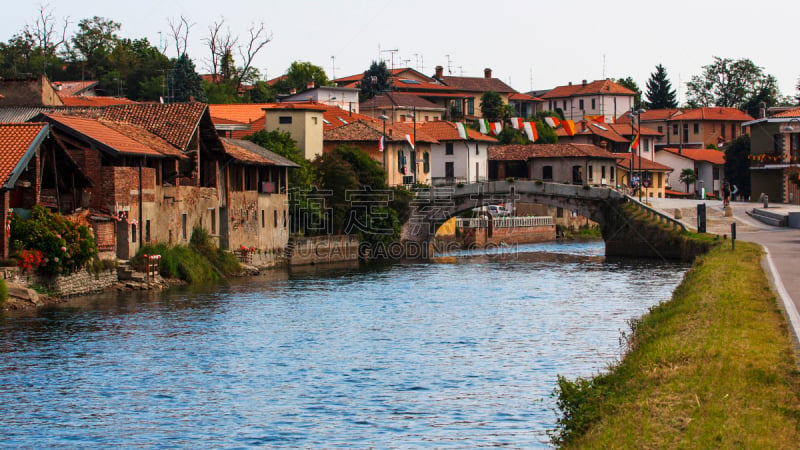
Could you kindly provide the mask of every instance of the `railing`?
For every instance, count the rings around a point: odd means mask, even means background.
[[[683,231],[688,231],[687,226],[682,222],[638,201],[637,199],[629,195],[626,195],[628,201],[639,209],[644,211],[648,217],[651,217],[659,223],[664,222],[673,226],[673,228],[679,228]]]
[[[550,216],[532,216],[530,217],[497,217],[493,218],[492,224],[494,228],[517,228],[541,226],[553,226],[553,218]],[[488,228],[488,218],[484,217],[476,218],[457,218],[456,223],[457,228]]]

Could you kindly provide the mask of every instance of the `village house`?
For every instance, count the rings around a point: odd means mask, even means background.
[[[656,162],[646,158],[639,158],[636,153],[613,153],[617,158],[616,187],[628,193],[635,194],[640,187],[645,198],[662,198],[666,197],[668,186],[669,175],[673,172],[673,168]]]
[[[543,111],[543,106],[544,100],[540,98],[526,94],[517,92],[509,94],[509,105],[512,109],[514,116],[524,118],[534,117],[538,112]]]
[[[496,139],[465,127],[466,137],[460,135],[456,124],[446,121],[425,122],[419,126],[420,130],[439,142],[431,144],[431,152],[430,163],[431,169],[430,178],[432,186],[451,185],[459,183],[472,183],[486,181],[488,177],[488,146],[497,143]]]
[[[288,95],[280,98],[280,103],[295,103],[299,102],[312,103],[317,103],[338,108],[344,111],[360,114],[359,103],[359,89],[334,86],[326,86],[314,87],[314,83],[310,82],[307,89],[301,92]]]
[[[438,65],[435,69],[434,79],[445,86],[453,89],[455,93],[465,96],[465,100],[453,102],[454,112],[453,116],[460,117],[469,120],[479,119],[483,117],[481,110],[481,99],[483,95],[488,92],[494,92],[500,95],[503,104],[508,105],[510,95],[518,92],[498,78],[492,78],[492,70],[489,68],[484,69],[484,77],[469,77],[444,75],[444,68]]]
[[[555,129],[560,143],[591,144],[605,149],[614,153],[625,153],[630,151],[631,144],[636,134],[640,136],[636,151],[637,157],[640,151],[643,158],[653,160],[655,152],[655,140],[661,135],[656,131],[645,126],[635,128],[630,125],[615,123],[600,123],[593,121],[583,120],[576,123],[576,134],[571,135],[562,127]]]
[[[588,144],[532,144],[530,145],[498,145],[489,147],[489,180],[501,180],[509,177],[527,179],[535,179],[544,181],[584,185],[600,185],[605,184],[613,186],[617,183],[616,169],[617,165],[617,156],[597,146]]]
[[[765,117],[742,123],[751,137],[750,164],[751,194],[754,199],[760,198],[762,194],[767,195],[770,201],[783,203],[800,204],[800,107],[775,114],[770,117]]]
[[[544,100],[543,107],[545,111],[561,111],[564,119],[578,121],[588,117],[599,122],[614,123],[618,117],[633,109],[633,104],[635,93],[629,89],[609,79],[597,80],[587,83],[586,79],[579,84],[573,85],[571,81],[567,86],[558,86],[539,97]]]
[[[719,195],[724,179],[725,154],[721,151],[712,149],[662,148],[656,151],[656,161],[673,169],[668,179],[668,187],[675,192],[698,193],[703,189],[709,194]],[[697,180],[693,185],[687,186],[680,182],[681,173],[686,169],[694,170]]]
[[[735,108],[721,107],[702,107],[690,109],[661,109],[642,112],[640,116],[642,125],[656,130],[661,134],[656,141],[656,148],[666,147],[703,149],[711,147],[721,148],[743,134],[742,124],[754,120],[751,116]],[[631,120],[628,115],[624,115],[618,119],[617,123],[631,124]]]
[[[380,94],[361,103],[360,108],[363,114],[368,115],[376,119],[382,116],[388,117],[391,122],[403,122],[410,121],[425,122],[441,120],[445,115],[446,109],[419,96],[413,94],[397,92],[391,92]]]

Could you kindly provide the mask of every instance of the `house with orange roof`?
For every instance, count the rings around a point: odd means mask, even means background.
[[[673,169],[668,179],[668,188],[676,192],[696,193],[704,189],[707,195],[719,196],[725,177],[724,169],[725,161],[725,153],[719,150],[709,149],[672,148],[666,147],[656,150],[656,161]],[[680,182],[680,176],[684,169],[693,169],[698,177],[695,186],[687,186]]]
[[[679,148],[689,148],[702,149],[713,146],[720,149],[744,133],[741,125],[754,119],[750,115],[735,108],[715,107],[702,107],[688,110],[681,110],[670,117],[667,121],[669,128],[667,135],[667,146]]]
[[[488,179],[488,150],[490,145],[498,143],[496,139],[466,127],[466,139],[460,135],[456,124],[448,121],[436,121],[419,124],[419,130],[439,142],[431,144],[430,169],[430,178],[432,186],[451,185],[462,183],[482,182]]]
[[[387,176],[386,183],[390,186],[421,184],[430,184],[431,160],[431,146],[439,142],[423,131],[421,124],[409,123],[381,123],[371,120],[358,120],[347,124],[324,131],[324,151],[328,153],[340,145],[354,146],[369,154],[371,158],[382,164]]]
[[[668,185],[668,181],[669,175],[675,170],[671,167],[645,158],[640,158],[634,153],[623,152],[625,153],[613,153],[617,158],[616,186],[620,189],[633,195],[637,195],[640,188],[642,191],[642,195],[647,198],[665,198]]]
[[[57,81],[51,82],[54,89],[60,97],[71,96],[79,96],[88,97],[97,95],[96,89],[99,83],[98,81],[94,80],[88,81]]]
[[[655,139],[655,147],[669,146],[671,137],[668,133],[670,129],[668,120],[681,111],[675,107],[674,109],[661,109],[647,110],[639,114],[639,118],[642,126],[656,130],[659,134]],[[616,119],[615,124],[626,126],[631,126],[633,122],[629,111]],[[637,120],[636,125],[639,125],[639,120]]]
[[[542,106],[545,101],[541,98],[522,93],[517,92],[509,94],[509,105],[512,109],[515,116],[525,118],[536,116],[536,113],[543,110]]]
[[[136,102],[123,97],[90,96],[71,96],[59,95],[64,105],[64,106],[79,107],[100,107],[112,105],[134,103]]]
[[[504,104],[509,105],[509,96],[518,92],[498,78],[492,78],[492,69],[488,68],[484,69],[484,77],[469,77],[444,75],[444,70],[442,66],[436,66],[435,71],[434,79],[445,86],[452,88],[455,92],[467,96],[462,102],[454,102],[453,106],[454,108],[453,115],[457,117],[463,117],[466,119],[477,119],[482,117],[481,108],[481,97],[487,92],[495,92],[499,94]]]
[[[564,86],[558,86],[539,97],[544,100],[543,107],[545,111],[560,111],[565,119],[576,121],[581,120],[588,116],[603,116],[606,123],[613,123],[616,119],[632,109],[635,93],[610,79],[588,82],[584,80],[579,84],[570,83]]]
[[[44,113],[33,120],[48,122],[56,145],[85,173],[90,183],[74,201],[82,208],[88,208],[98,247],[126,260],[143,245],[153,242],[187,243],[194,227],[204,228],[217,240],[221,248],[232,249],[242,246],[260,249],[259,255],[274,256],[282,252],[288,240],[288,169],[297,165],[264,149],[255,152],[248,143],[223,140],[218,136],[206,105],[199,103],[177,103],[173,104],[136,104],[109,106],[92,115],[74,111],[70,114]],[[62,193],[59,203],[66,202]]]
[[[600,185],[605,184],[613,186],[617,184],[617,157],[603,148],[589,144],[560,144],[498,145],[489,147],[489,180],[501,180],[509,177],[584,185]]]
[[[356,88],[349,88],[334,86],[325,86],[315,87],[313,81],[305,91],[279,98],[282,103],[293,102],[306,102],[317,103],[334,107],[350,112],[359,114],[359,94],[360,90]]]
[[[41,106],[63,106],[63,103],[58,94],[51,84],[48,78],[44,74],[37,77],[23,77],[0,79],[0,95],[4,96],[3,107],[18,106],[32,107]]]
[[[402,122],[411,121],[424,122],[442,120],[446,112],[445,108],[422,97],[414,94],[401,92],[387,92],[366,100],[360,104],[360,110],[366,115],[376,118],[383,116],[388,117],[391,122]]]
[[[769,117],[764,117],[747,122],[742,125],[751,138],[750,161],[750,193],[753,198],[758,198],[763,194],[768,196],[770,201],[781,203],[800,204],[800,107],[779,112]]]
[[[644,126],[633,128],[629,125],[617,123],[603,123],[587,120],[583,120],[576,123],[576,133],[570,136],[564,128],[560,127],[555,130],[560,142],[566,143],[587,144],[595,145],[614,153],[629,153],[632,141],[636,135],[640,136],[637,148],[633,152],[638,156],[640,152],[643,159],[654,160],[655,148],[655,140],[661,135],[657,131]]]

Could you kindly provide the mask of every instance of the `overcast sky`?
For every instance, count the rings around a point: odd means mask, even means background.
[[[796,42],[800,4],[797,0],[755,2],[740,0],[720,1],[678,0],[658,2],[624,0],[612,1],[496,1],[340,0],[336,1],[142,0],[124,1],[55,0],[45,3],[59,20],[68,16],[72,24],[95,15],[121,22],[120,36],[131,38],[147,37],[153,44],[169,36],[169,21],[185,16],[195,25],[190,29],[188,51],[202,74],[207,70],[208,51],[203,42],[211,23],[223,17],[234,35],[247,39],[249,24],[263,22],[274,38],[258,55],[254,66],[270,78],[283,74],[293,60],[307,61],[324,68],[330,78],[361,73],[380,56],[396,67],[413,67],[430,76],[438,64],[454,75],[483,76],[483,68],[492,68],[493,74],[521,92],[595,79],[633,77],[642,89],[657,64],[663,63],[682,103],[685,99],[685,83],[715,57],[748,58],[778,79],[782,95],[795,95],[800,66]],[[40,3],[26,1],[8,1],[0,18],[0,39],[4,42],[37,17]],[[167,54],[175,57],[174,44],[168,45]]]

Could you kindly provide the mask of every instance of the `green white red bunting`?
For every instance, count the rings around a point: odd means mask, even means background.
[[[408,134],[406,134],[405,137],[411,146],[412,149],[415,149],[415,144],[414,140],[412,136]]]
[[[538,135],[535,122],[524,122],[523,128],[528,138],[532,142],[538,141]]]
[[[521,130],[524,126],[524,121],[522,118],[518,117],[513,117],[510,119],[511,125],[514,129]]]
[[[502,126],[501,122],[492,122],[494,123],[490,123],[490,129],[492,134],[496,136],[497,135],[502,131]]]
[[[468,137],[467,131],[465,123],[461,122],[455,124],[458,132],[461,139],[465,139],[465,141]]]
[[[545,122],[552,128],[556,128],[560,125],[560,121],[558,118],[552,117],[545,117]]]
[[[485,119],[479,119],[479,129],[482,134],[489,134],[489,124],[487,120]]]

